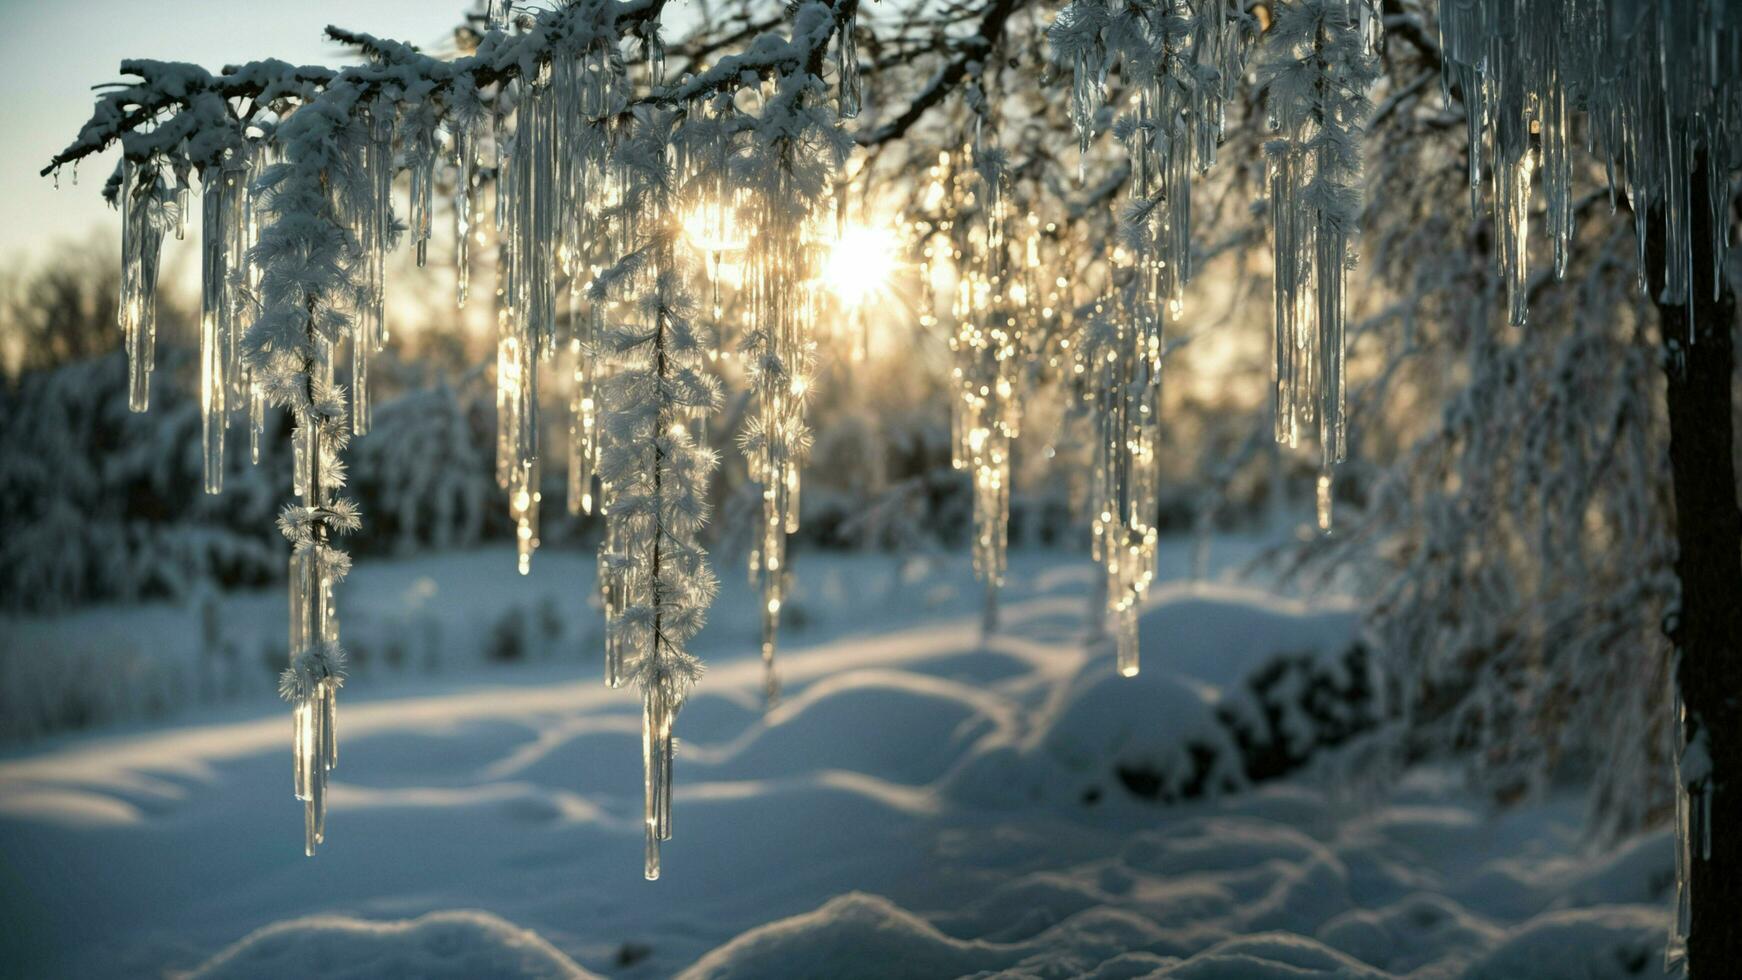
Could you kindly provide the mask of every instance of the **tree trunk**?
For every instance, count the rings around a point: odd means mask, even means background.
[[[1713,282],[1712,231],[1705,157],[1702,153],[1690,178],[1693,302],[1668,305],[1662,296],[1665,250],[1662,211],[1651,214],[1647,239],[1647,265],[1658,306],[1667,396],[1680,595],[1676,612],[1666,620],[1665,631],[1677,652],[1677,683],[1686,711],[1685,739],[1703,735],[1711,759],[1709,856],[1703,856],[1701,842],[1693,841],[1688,880],[1692,913],[1687,941],[1689,974],[1699,980],[1729,976],[1742,958],[1742,724],[1742,513],[1738,506],[1733,450],[1732,407],[1736,318],[1735,297],[1727,284]]]

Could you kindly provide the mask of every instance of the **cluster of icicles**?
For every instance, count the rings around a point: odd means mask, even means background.
[[[1279,17],[1272,62],[1267,65],[1269,126],[1280,135],[1267,145],[1274,268],[1275,439],[1291,447],[1299,446],[1302,434],[1316,426],[1319,450],[1316,509],[1320,530],[1331,530],[1333,468],[1345,459],[1346,298],[1345,277],[1358,231],[1361,194],[1361,152],[1366,92],[1376,78],[1380,17],[1368,0],[1303,0]],[[1306,85],[1288,79],[1299,65],[1307,65]]]
[[[988,634],[996,627],[999,592],[1006,572],[1012,480],[1012,450],[1022,424],[1022,395],[1035,357],[1031,345],[1042,317],[1038,215],[1013,223],[1001,155],[991,143],[991,126],[977,119],[975,137],[953,153],[942,154],[930,170],[931,196],[941,208],[936,229],[926,235],[921,280],[928,293],[923,309],[931,310],[934,269],[948,260],[956,280],[950,310],[955,326],[948,340],[952,356],[952,467],[970,474],[973,484],[973,568],[985,587],[984,628]]]
[[[336,694],[344,679],[344,658],[332,604],[333,588],[349,569],[349,557],[332,545],[329,534],[355,527],[355,510],[334,494],[340,484],[338,456],[354,425],[359,433],[367,423],[367,405],[360,393],[351,412],[337,396],[330,345],[322,344],[308,375],[308,392],[294,411],[293,492],[301,503],[286,508],[278,523],[292,545],[289,572],[289,666],[281,678],[280,691],[293,705],[293,780],[295,797],[304,802],[305,852],[312,855],[324,838],[327,773],[337,765]],[[259,462],[267,398],[249,360],[242,355],[241,337],[254,313],[262,269],[249,259],[260,232],[254,183],[279,154],[268,144],[252,144],[200,169],[201,237],[200,397],[204,489],[214,494],[222,491],[226,437],[233,414],[246,414],[252,461]],[[121,293],[118,311],[129,361],[129,406],[134,411],[147,411],[155,353],[157,276],[163,236],[171,229],[182,239],[193,185],[188,168],[177,170],[172,185],[158,167],[128,158],[122,162],[118,199],[123,225]],[[360,366],[374,337],[367,324],[379,325],[379,292],[363,298],[364,328],[353,340]],[[353,392],[364,392],[362,368],[357,366]]]
[[[740,219],[750,228],[749,245],[743,258],[743,299],[753,326],[742,344],[755,400],[755,413],[742,440],[749,478],[760,488],[761,514],[758,532],[749,551],[748,574],[759,592],[765,704],[773,704],[780,695],[774,659],[780,615],[790,572],[786,548],[787,536],[798,530],[800,514],[800,470],[811,440],[805,414],[814,358],[813,333],[818,316],[818,299],[810,285],[818,266],[816,218],[795,204],[802,198],[787,187],[785,176],[778,176],[775,191],[747,202]]]
[[[201,170],[197,178],[201,197],[201,242],[200,399],[202,427],[203,483],[208,494],[222,490],[225,436],[238,406],[246,409],[253,459],[258,460],[266,400],[242,353],[240,340],[251,313],[246,298],[257,291],[260,269],[248,260],[259,230],[251,186],[275,154],[265,147],[249,156],[236,155]],[[158,270],[163,237],[172,230],[178,240],[184,238],[189,201],[195,188],[190,167],[165,174],[159,168],[124,160],[117,201],[122,214],[122,274],[117,315],[129,360],[129,407],[138,413],[149,409],[151,375],[155,365]]]
[[[1489,182],[1500,274],[1508,290],[1510,321],[1521,326],[1526,320],[1531,279],[1527,258],[1532,182],[1540,180],[1556,278],[1564,275],[1579,206],[1572,193],[1574,141],[1605,163],[1610,213],[1624,194],[1636,225],[1638,288],[1648,290],[1647,228],[1652,212],[1661,212],[1664,228],[1663,303],[1687,307],[1690,345],[1695,342],[1695,295],[1694,180],[1708,180],[1703,197],[1715,211],[1705,223],[1714,239],[1700,245],[1720,265],[1728,251],[1728,182],[1742,160],[1742,8],[1723,0],[1545,0],[1527,5],[1501,0],[1441,0],[1440,19],[1444,95],[1463,102],[1469,141],[1471,208],[1479,210],[1483,185]],[[1689,867],[1710,852],[1709,763],[1690,765],[1685,752],[1677,754],[1677,912],[1667,953],[1672,962],[1684,955],[1690,920]],[[1678,733],[1689,729],[1678,697],[1675,714]],[[1723,269],[1712,269],[1714,288],[1722,288]]]
[[[1244,47],[1241,32],[1221,0],[1196,0],[1146,7],[1096,0],[1072,0],[1050,31],[1054,51],[1074,70],[1070,114],[1078,136],[1080,157],[1086,161],[1106,94],[1109,71],[1117,65],[1131,104],[1114,129],[1125,145],[1131,170],[1125,218],[1138,246],[1113,295],[1098,301],[1089,334],[1078,348],[1097,435],[1089,504],[1093,554],[1105,574],[1107,613],[1114,623],[1118,672],[1128,677],[1138,673],[1138,618],[1142,597],[1154,578],[1157,552],[1159,418],[1164,319],[1181,317],[1183,288],[1191,274],[1191,179],[1212,167],[1222,137],[1225,105],[1242,70]]]
[[[1651,211],[1661,208],[1665,223],[1664,301],[1693,306],[1691,182],[1703,156],[1713,209],[1711,255],[1721,264],[1727,244],[1726,184],[1742,153],[1742,10],[1723,0],[1551,0],[1523,5],[1499,0],[1442,0],[1440,22],[1444,94],[1463,101],[1470,145],[1471,207],[1478,210],[1485,175],[1490,178],[1501,275],[1507,286],[1512,323],[1525,323],[1530,279],[1527,242],[1532,182],[1541,180],[1556,277],[1564,274],[1577,208],[1571,187],[1573,146],[1577,140],[1606,164],[1611,212],[1624,192],[1634,217],[1639,253],[1639,285],[1646,290],[1646,224]]]
[[[293,703],[295,792],[305,805],[306,851],[312,855],[324,836],[327,775],[337,762],[335,696],[345,674],[332,589],[350,566],[329,536],[358,526],[355,507],[338,497],[345,440],[369,429],[368,361],[386,343],[385,263],[397,233],[391,199],[395,171],[409,170],[407,235],[420,266],[426,262],[439,186],[451,185],[457,303],[468,302],[471,245],[486,241],[473,203],[493,176],[498,301],[497,472],[517,528],[519,570],[525,574],[537,543],[540,473],[538,370],[566,350],[571,360],[567,501],[570,511],[604,516],[598,582],[606,620],[605,677],[612,687],[635,681],[643,692],[647,878],[659,877],[659,841],[669,839],[674,718],[701,667],[680,645],[700,627],[714,592],[705,554],[696,544],[713,457],[705,448],[706,415],[714,397],[707,365],[727,355],[723,287],[733,288],[759,411],[742,438],[752,478],[763,488],[763,529],[749,563],[763,597],[763,655],[769,704],[778,694],[773,661],[786,574],[786,538],[798,525],[799,471],[810,438],[803,419],[819,302],[811,282],[823,238],[822,206],[796,192],[762,200],[733,187],[728,175],[749,124],[724,89],[688,97],[681,111],[629,111],[629,76],[618,40],[596,28],[508,33],[510,5],[496,0],[487,13],[489,44],[527,44],[522,64],[537,64],[537,75],[500,82],[492,104],[473,97],[403,104],[382,93],[351,108],[359,137],[353,162],[368,184],[359,202],[333,191],[328,202],[348,239],[350,398],[335,382],[335,344],[307,327],[310,358],[269,383],[259,378],[239,343],[258,311],[262,270],[251,259],[262,229],[255,210],[263,171],[284,158],[270,131],[241,141],[199,172],[203,213],[201,387],[207,492],[221,490],[226,424],[245,409],[256,462],[270,384],[296,383],[297,395],[273,395],[293,410],[296,503],[278,522],[291,543],[289,667],[280,690]],[[123,269],[119,314],[130,362],[130,406],[145,411],[155,350],[157,269],[165,232],[182,236],[191,170],[153,152],[122,165]],[[712,233],[697,242],[713,292],[713,329],[686,319],[677,231],[698,221]],[[860,83],[850,15],[838,30],[839,116],[856,114]],[[638,26],[649,90],[663,86],[663,52],[656,21]],[[452,68],[432,60],[430,76],[454,85]],[[582,23],[577,7],[537,14]]]

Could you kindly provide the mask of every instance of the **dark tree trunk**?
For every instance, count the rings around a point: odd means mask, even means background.
[[[1735,296],[1727,284],[1713,283],[1712,234],[1704,154],[1690,180],[1693,297],[1690,305],[1684,297],[1662,297],[1665,248],[1663,215],[1654,212],[1648,225],[1647,264],[1659,313],[1670,435],[1669,453],[1673,484],[1680,600],[1665,630],[1679,654],[1677,680],[1689,720],[1683,734],[1690,739],[1703,732],[1712,762],[1710,857],[1702,857],[1699,841],[1694,843],[1689,878],[1691,909],[1688,949],[1690,975],[1700,980],[1731,976],[1742,961],[1742,512],[1738,506],[1733,450],[1732,406],[1736,318]]]

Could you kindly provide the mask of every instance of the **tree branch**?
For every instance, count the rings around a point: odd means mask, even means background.
[[[956,53],[932,78],[901,113],[874,130],[860,133],[857,138],[860,145],[870,146],[879,145],[901,137],[931,108],[941,102],[967,74],[971,65],[976,64],[998,45],[1010,17],[1028,0],[992,0],[985,12],[975,33],[955,43]]]

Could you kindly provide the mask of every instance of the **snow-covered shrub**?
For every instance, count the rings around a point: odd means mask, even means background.
[[[1106,770],[1082,791],[1081,802],[1092,805],[1115,788],[1137,799],[1167,804],[1211,796],[1289,774],[1377,727],[1382,719],[1379,680],[1366,647],[1357,643],[1338,654],[1308,651],[1271,656],[1219,699],[1207,699],[1203,690],[1163,671],[1146,671],[1133,678],[1118,677],[1108,664],[1091,662],[1074,682],[1064,708],[1050,726],[1045,743],[1050,754],[1070,771]]]
[[[1462,125],[1421,139],[1420,120],[1440,110],[1437,99],[1402,100],[1381,126],[1373,166],[1374,196],[1387,203],[1369,212],[1368,265],[1376,290],[1396,298],[1360,326],[1358,344],[1380,342],[1382,331],[1401,329],[1406,343],[1382,346],[1375,376],[1350,395],[1364,418],[1355,455],[1390,463],[1375,473],[1367,499],[1340,534],[1306,545],[1307,566],[1365,598],[1375,653],[1398,685],[1400,722],[1389,729],[1393,765],[1369,769],[1375,776],[1425,756],[1456,760],[1497,801],[1515,800],[1561,780],[1589,780],[1593,809],[1611,829],[1624,832],[1668,815],[1668,645],[1659,631],[1675,590],[1666,422],[1651,305],[1635,291],[1635,239],[1629,221],[1583,220],[1565,246],[1566,276],[1532,276],[1528,328],[1505,323],[1503,285],[1492,277],[1498,231],[1488,215],[1444,204],[1468,188],[1468,172],[1441,165],[1467,141]],[[1581,160],[1593,191],[1577,205],[1607,208],[1600,165]]]
[[[1092,805],[1102,793],[1117,787],[1137,799],[1170,803],[1237,789],[1245,783],[1238,748],[1218,722],[1212,706],[1200,689],[1165,671],[1153,670],[1130,677],[1119,676],[1108,657],[1092,658],[1071,683],[1064,703],[1043,740],[1047,754],[1068,771],[1081,773],[1085,780],[1081,800]]]
[[[189,681],[190,664],[154,655],[155,651],[105,642],[91,642],[63,646],[52,651],[9,650],[0,659],[0,743],[103,723],[160,716],[175,702],[170,694],[181,691]]]
[[[359,536],[356,549],[366,552],[371,545],[388,547],[401,554],[422,548],[444,549],[474,545],[483,537],[488,504],[496,496],[487,430],[474,424],[470,405],[460,392],[443,382],[431,388],[412,391],[374,408],[373,431],[377,438],[359,440],[349,455],[355,488],[368,514],[367,537]]]
[[[561,611],[547,595],[544,601],[532,606],[517,604],[506,610],[490,629],[483,655],[490,661],[506,663],[518,662],[545,657],[562,637],[566,626]]]
[[[251,462],[244,432],[231,433],[222,495],[201,494],[198,406],[172,389],[151,414],[128,412],[126,360],[117,353],[22,374],[12,390],[0,391],[0,609],[49,612],[101,600],[184,596],[204,582],[226,587],[263,585],[283,578],[282,547],[271,523],[278,498],[291,479],[280,436],[283,418],[269,412],[259,463]],[[494,490],[487,410],[461,391],[438,383],[375,406],[375,425],[383,438],[359,441],[349,460],[363,509],[371,518],[356,540],[363,553],[467,547],[487,538],[510,539],[514,529],[506,520],[488,520]],[[165,346],[158,375],[175,380],[195,371],[190,351]],[[568,531],[568,524],[555,520],[545,533],[552,538]]]
[[[1305,766],[1323,750],[1334,749],[1378,727],[1383,719],[1383,699],[1377,667],[1367,647],[1357,641],[1335,657],[1306,652],[1276,656],[1244,680],[1241,690],[1216,710],[1217,717],[1238,745],[1246,778],[1254,783],[1279,777]]]
[[[89,727],[170,717],[195,703],[220,703],[271,691],[284,662],[283,641],[276,630],[263,639],[255,630],[229,628],[220,596],[209,590],[182,608],[76,613],[67,618],[9,617],[0,620],[0,744]]]
[[[162,412],[145,415],[128,412],[127,364],[119,353],[24,374],[15,389],[0,394],[0,605],[11,610],[52,610],[98,599],[182,595],[198,581],[244,586],[263,583],[280,576],[279,547],[269,538],[278,487],[289,485],[288,464],[270,457],[251,469],[245,452],[232,453],[226,473],[231,490],[219,498],[186,491],[200,484],[199,421],[193,404],[172,399]],[[170,347],[163,352],[160,373],[172,377],[193,367],[187,351]]]

